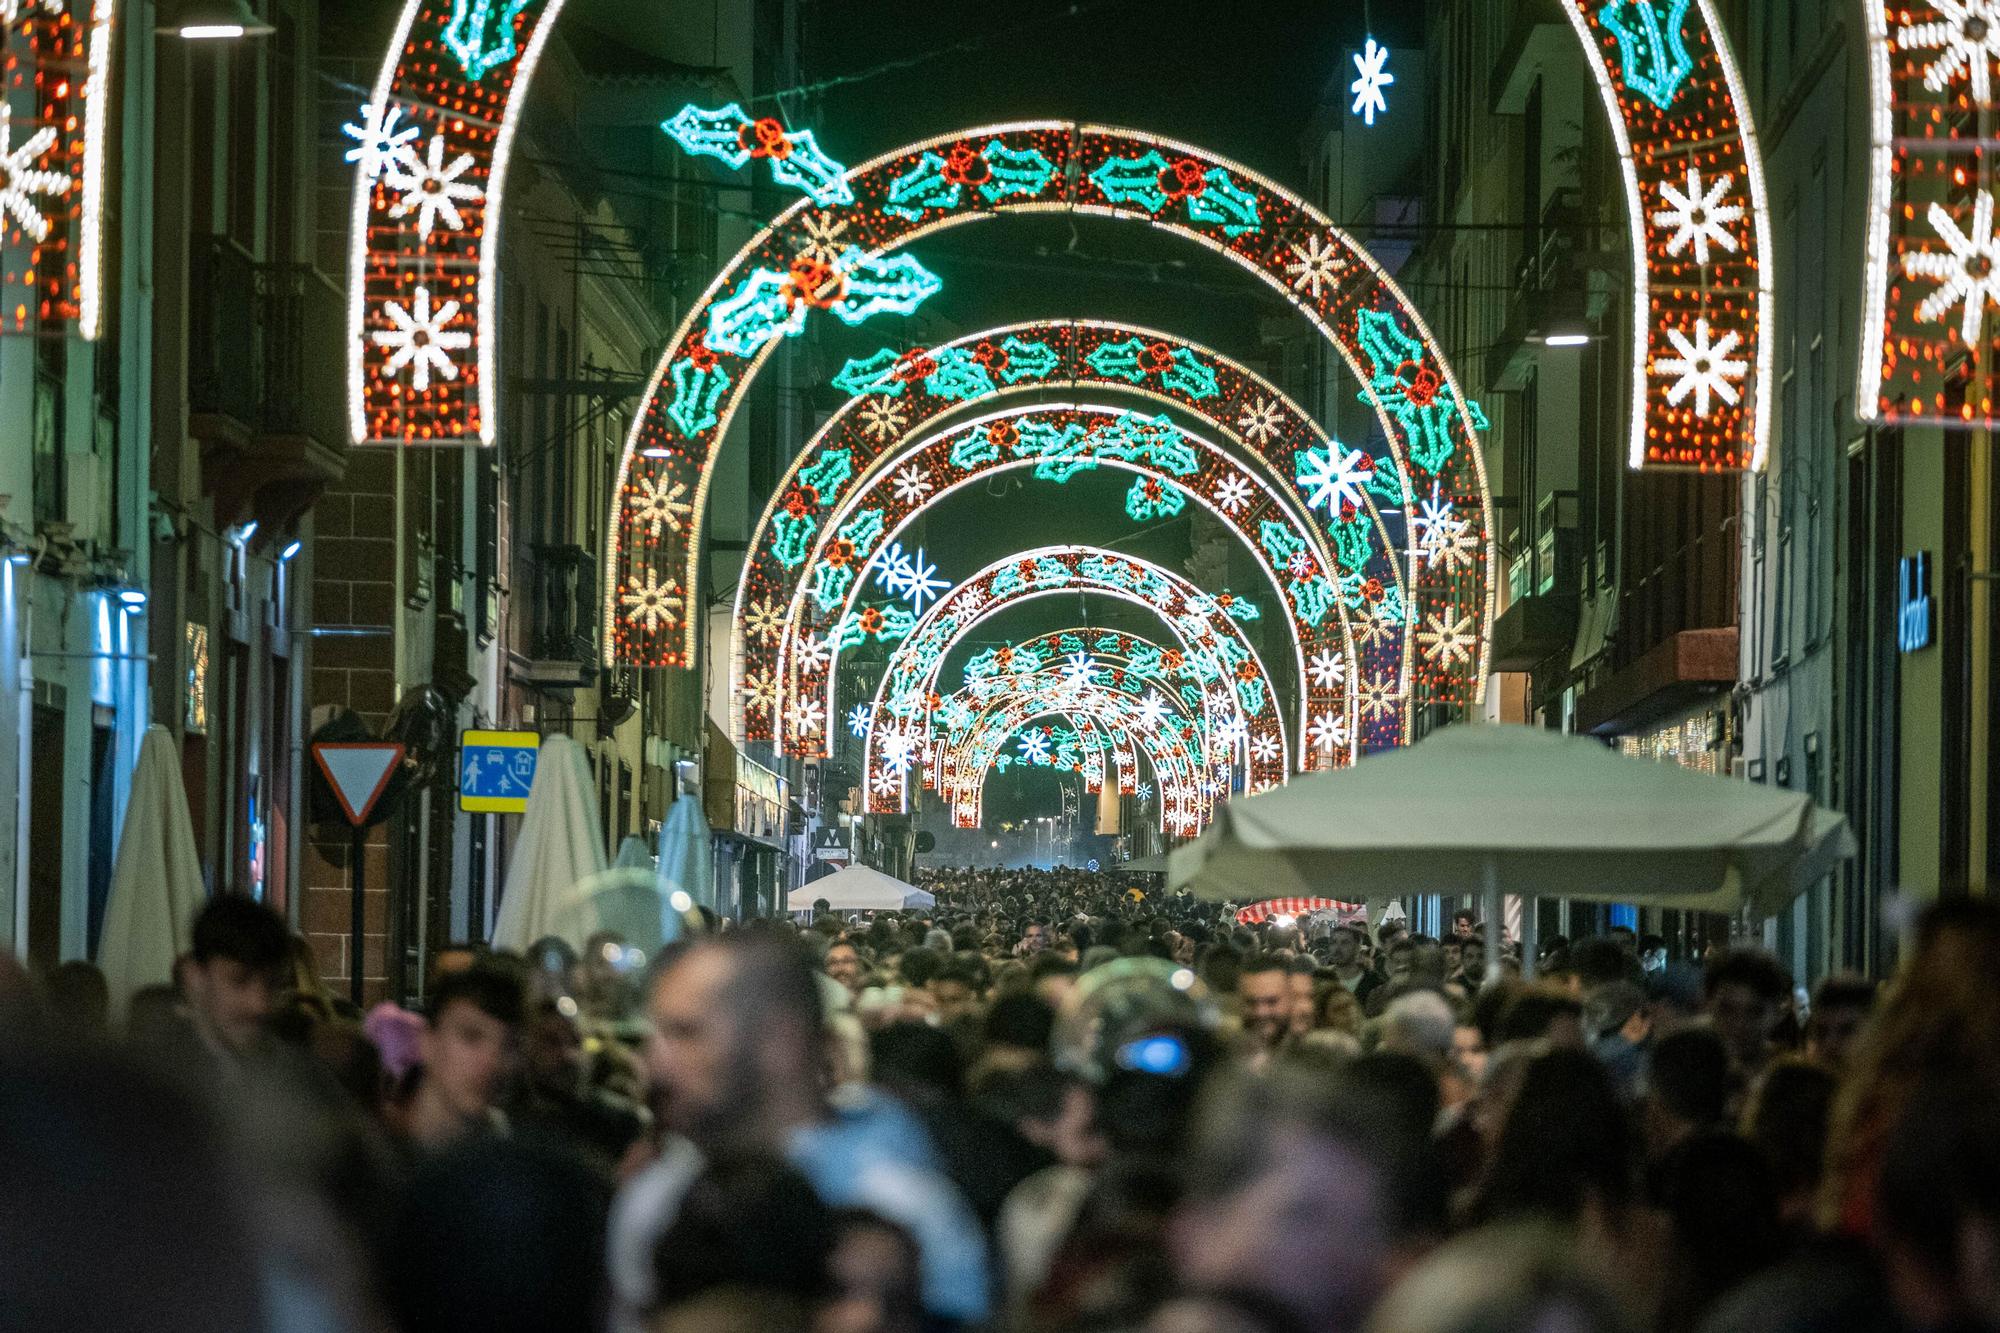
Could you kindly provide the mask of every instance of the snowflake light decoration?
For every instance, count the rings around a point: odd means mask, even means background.
[[[1094,684],[1097,669],[1094,661],[1087,653],[1077,652],[1066,657],[1061,669],[1066,684],[1072,688],[1081,689]]]
[[[1137,786],[1134,793],[1140,803],[1150,801],[1154,793],[1153,783],[1141,781]]]
[[[1276,738],[1267,733],[1260,733],[1250,741],[1250,753],[1253,760],[1259,763],[1269,763],[1277,761],[1280,757],[1280,747]]]
[[[401,126],[402,106],[378,104],[363,105],[360,122],[342,125],[343,134],[357,141],[356,146],[345,153],[344,160],[355,164],[364,179],[373,180],[379,177],[393,164],[407,157],[409,145],[421,136],[421,128],[416,125]]]
[[[60,15],[63,9],[63,0],[0,0],[0,24],[11,24],[18,20],[23,13],[38,8],[41,12],[52,15]]]
[[[909,422],[908,412],[890,396],[877,396],[866,401],[859,410],[860,425],[864,434],[878,443],[884,443],[900,435]]]
[[[772,600],[765,598],[749,604],[745,609],[743,619],[743,632],[748,637],[766,642],[774,642],[783,630],[786,618],[784,609],[774,604]]]
[[[1135,715],[1136,723],[1143,728],[1156,728],[1164,722],[1168,714],[1168,706],[1164,698],[1155,692],[1149,691],[1141,702]]]
[[[1669,403],[1677,406],[1693,395],[1697,417],[1709,417],[1715,398],[1733,406],[1740,401],[1741,391],[1730,381],[1741,381],[1750,373],[1748,361],[1730,357],[1741,342],[1741,334],[1733,329],[1714,339],[1708,320],[1702,317],[1696,321],[1693,339],[1677,328],[1665,332],[1680,356],[1655,360],[1655,372],[1675,378],[1665,395]]]
[[[54,126],[43,126],[17,147],[11,145],[11,109],[0,103],[0,212],[12,217],[25,233],[38,242],[48,239],[51,224],[36,203],[36,196],[62,196],[72,187],[71,177],[64,173],[36,168],[34,164],[57,143],[58,132]]]
[[[1250,503],[1253,493],[1250,483],[1242,476],[1232,475],[1225,478],[1217,485],[1212,498],[1214,502],[1223,512],[1234,515],[1240,512]]]
[[[927,561],[925,551],[920,547],[913,552],[906,552],[900,542],[893,542],[876,557],[874,563],[884,588],[907,602],[913,611],[921,612],[926,602],[934,599],[952,586],[949,581],[938,577],[935,564]]]
[[[853,243],[847,239],[849,220],[826,212],[814,212],[806,215],[800,225],[802,240],[799,257],[815,262],[830,265]]]
[[[1668,206],[1653,214],[1654,225],[1675,229],[1666,246],[1668,255],[1679,256],[1692,245],[1697,264],[1706,265],[1710,262],[1712,244],[1729,253],[1737,252],[1739,243],[1727,224],[1740,222],[1746,213],[1743,205],[1723,203],[1734,188],[1734,175],[1726,172],[1705,189],[1699,167],[1689,165],[1685,192],[1670,183],[1662,183],[1661,196]]]
[[[433,373],[447,381],[456,379],[460,371],[448,353],[471,347],[472,333],[447,327],[460,311],[460,301],[448,300],[434,310],[430,288],[420,285],[416,287],[410,308],[393,299],[384,302],[384,310],[394,327],[373,332],[373,343],[391,352],[383,371],[392,378],[406,366],[412,369],[412,385],[419,394],[430,390]]]
[[[1329,649],[1316,653],[1309,661],[1308,673],[1315,687],[1322,690],[1336,689],[1345,678],[1347,666],[1345,657]]]
[[[1352,58],[1360,76],[1349,86],[1354,96],[1352,113],[1363,118],[1365,124],[1371,127],[1375,124],[1377,115],[1387,112],[1386,88],[1397,81],[1387,70],[1390,52],[1370,35],[1362,52]]]
[[[854,705],[846,715],[846,725],[851,735],[857,738],[866,738],[872,727],[874,708],[872,703],[862,702]]]
[[[742,686],[745,702],[755,710],[766,711],[773,707],[776,701],[776,682],[766,674],[753,672],[743,678]]]
[[[663,530],[680,533],[684,520],[692,514],[692,505],[684,499],[687,492],[687,484],[663,478],[641,477],[635,482],[634,495],[634,524],[645,525],[653,538],[658,539]]]
[[[442,133],[432,137],[425,157],[404,151],[389,161],[386,180],[402,197],[389,210],[389,217],[400,219],[416,213],[419,235],[427,240],[441,221],[454,230],[464,227],[458,205],[479,200],[483,195],[481,188],[459,178],[476,165],[471,154],[462,152],[446,163],[448,146]]]
[[[800,670],[815,673],[824,669],[829,664],[831,647],[825,636],[808,633],[800,642],[795,655],[795,660]]]
[[[1246,740],[1248,736],[1248,725],[1240,714],[1235,714],[1226,718],[1215,730],[1215,738],[1222,744],[1233,748]]]
[[[788,726],[795,732],[803,736],[817,735],[824,729],[825,709],[823,702],[813,698],[799,698],[792,703],[787,712]]]
[[[884,767],[877,770],[870,780],[870,789],[877,796],[886,798],[898,795],[902,788],[902,776],[892,768]]]
[[[1369,720],[1381,720],[1393,715],[1398,697],[1397,683],[1393,677],[1378,675],[1362,677],[1358,683],[1355,695],[1357,709],[1361,716]]]
[[[1323,509],[1332,517],[1341,518],[1343,509],[1364,507],[1363,492],[1374,463],[1365,452],[1349,450],[1337,441],[1330,441],[1327,445],[1298,451],[1295,455],[1295,479],[1310,508]]]
[[[1309,295],[1314,301],[1323,300],[1326,289],[1337,285],[1338,276],[1345,262],[1336,243],[1317,233],[1308,235],[1303,242],[1293,242],[1290,247],[1295,259],[1284,266],[1294,288]]]
[[[1336,749],[1347,744],[1349,736],[1347,725],[1343,719],[1330,711],[1313,716],[1308,728],[1307,735],[1309,743],[1317,748],[1328,750]]]
[[[1031,729],[1020,734],[1017,738],[1017,750],[1022,761],[1038,765],[1047,765],[1050,759],[1050,749],[1048,735],[1040,730]]]
[[[1283,420],[1282,410],[1276,401],[1266,398],[1249,405],[1238,419],[1238,428],[1244,439],[1259,446],[1267,445],[1277,436]]]
[[[1448,614],[1432,614],[1416,634],[1418,645],[1426,659],[1447,667],[1470,661],[1477,641],[1472,630],[1472,618],[1468,616],[1451,619]]]
[[[669,578],[662,581],[656,571],[648,570],[639,584],[621,595],[620,602],[626,608],[624,618],[628,623],[643,627],[649,634],[663,627],[677,625],[684,602],[678,583]]]
[[[1907,277],[1928,279],[1941,284],[1917,307],[1917,319],[1927,322],[1941,321],[1954,305],[1964,304],[1961,335],[1968,344],[1978,339],[1988,305],[2000,305],[2000,244],[1995,235],[1996,196],[1980,190],[1974,196],[1970,229],[1962,232],[1944,205],[1932,202],[1927,213],[1930,224],[1944,244],[1947,252],[1910,253],[1902,258]]]
[[[914,506],[922,503],[924,498],[934,487],[926,470],[916,463],[910,463],[897,471],[893,479],[893,489],[899,502]]]
[[[1966,76],[1971,97],[1980,103],[1992,100],[1992,66],[2000,57],[2000,0],[1931,0],[1942,20],[1900,27],[1895,40],[1900,49],[1938,51],[1938,58],[1925,68],[1924,84],[1932,92],[1944,92],[1960,75]]]

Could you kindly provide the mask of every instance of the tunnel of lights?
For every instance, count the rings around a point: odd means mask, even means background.
[[[871,812],[901,813],[904,793],[877,795],[875,781],[884,768],[885,733],[911,730],[918,745],[927,741],[933,711],[942,703],[937,681],[947,655],[983,621],[1011,605],[1046,597],[1089,593],[1127,602],[1158,615],[1181,645],[1186,659],[1203,672],[1203,689],[1241,712],[1252,748],[1248,785],[1255,790],[1283,783],[1290,770],[1290,750],[1269,674],[1237,622],[1255,614],[1249,606],[1231,595],[1209,596],[1181,577],[1135,557],[1086,546],[1040,547],[994,563],[940,597],[892,652],[868,712],[864,770]],[[1337,756],[1343,763],[1353,758],[1352,733],[1343,716],[1314,721],[1338,736]],[[808,716],[792,720],[815,723],[827,713],[815,699],[800,699]],[[1215,654],[1213,665],[1201,665],[1209,652]]]
[[[1361,584],[1319,540],[1319,534],[1267,480],[1246,472],[1225,450],[1166,421],[1106,407],[1055,403],[1017,408],[979,418],[917,443],[900,467],[848,492],[836,505],[818,543],[801,553],[799,569],[816,571],[815,580],[798,580],[778,636],[777,702],[770,701],[763,676],[746,678],[740,692],[746,706],[782,710],[786,697],[826,696],[833,666],[828,645],[853,642],[852,619],[870,571],[863,549],[904,562],[902,530],[929,507],[991,475],[1030,469],[1040,480],[1058,482],[1101,468],[1139,476],[1127,498],[1127,516],[1143,520],[1148,506],[1170,513],[1192,499],[1238,537],[1265,578],[1291,650],[1302,713],[1345,710],[1343,684],[1349,678],[1354,645],[1337,610],[1336,586]],[[824,737],[793,736],[794,752],[823,753]],[[1332,661],[1341,669],[1308,675],[1308,664]],[[920,477],[930,489],[919,499],[906,484]],[[1216,494],[1255,497],[1234,509]]]
[[[794,459],[753,533],[732,619],[733,731],[737,741],[782,741],[785,697],[794,687],[797,647],[809,637],[797,630],[807,580],[826,581],[826,545],[862,504],[855,496],[872,482],[912,518],[942,496],[942,487],[971,475],[950,456],[929,465],[910,457],[926,446],[925,428],[963,409],[992,409],[1011,396],[1068,392],[1083,386],[1115,390],[1186,410],[1212,426],[1217,443],[1265,479],[1212,477],[1205,492],[1239,532],[1248,531],[1267,560],[1290,570],[1302,560],[1334,570],[1333,552],[1346,556],[1348,572],[1335,584],[1309,574],[1284,594],[1295,618],[1326,638],[1328,594],[1338,596],[1345,679],[1389,681],[1401,697],[1410,641],[1399,619],[1368,648],[1356,648],[1352,626],[1364,622],[1371,579],[1390,608],[1406,605],[1407,580],[1376,499],[1405,507],[1390,466],[1377,468],[1353,519],[1326,518],[1298,504],[1289,484],[1294,453],[1330,443],[1299,408],[1262,378],[1210,349],[1143,328],[1106,321],[1038,321],[992,329],[931,348],[849,362],[835,382],[852,395]],[[1402,714],[1388,710],[1368,730],[1363,747],[1376,750],[1400,743]],[[1263,535],[1265,513],[1281,514],[1300,533]],[[1437,544],[1434,558],[1469,560],[1470,553]],[[1337,700],[1317,694],[1306,705],[1316,713],[1337,706]],[[893,538],[866,529],[873,552]]]

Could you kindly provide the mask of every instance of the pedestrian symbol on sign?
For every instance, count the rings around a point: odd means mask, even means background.
[[[461,756],[459,772],[460,806],[465,811],[479,813],[522,813],[532,789],[540,737],[534,732],[493,731],[467,731],[461,734]]]

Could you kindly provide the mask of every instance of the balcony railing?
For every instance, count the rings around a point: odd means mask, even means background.
[[[196,238],[190,263],[188,375],[189,407],[193,415],[224,419],[246,436],[301,436],[334,450],[347,439],[343,410],[345,314],[339,289],[310,265],[259,263],[227,237]]]
[[[538,545],[531,548],[532,558],[533,619],[529,636],[529,655],[538,662],[594,664],[597,658],[596,636],[598,610],[595,599],[595,562],[590,552],[578,545]]]

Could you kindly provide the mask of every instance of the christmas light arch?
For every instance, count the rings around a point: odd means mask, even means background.
[[[4,39],[4,82],[10,96],[0,108],[0,332],[55,334],[70,328],[85,341],[99,338],[103,323],[105,194],[111,103],[110,75],[119,12],[114,0],[13,0],[0,6],[0,39]]]
[[[1320,530],[1266,478],[1246,470],[1230,452],[1167,421],[1094,404],[1048,403],[993,412],[918,441],[870,482],[839,491],[812,546],[797,546],[798,571],[776,640],[773,701],[747,676],[735,695],[753,718],[759,711],[795,754],[823,754],[823,738],[790,736],[777,726],[789,697],[829,696],[834,664],[827,647],[848,623],[877,553],[901,549],[897,538],[920,516],[955,493],[999,473],[1031,469],[1043,480],[1060,480],[1097,468],[1136,473],[1148,505],[1192,499],[1243,542],[1289,621],[1301,716],[1344,707],[1344,683],[1352,674],[1356,650],[1341,607],[1364,608],[1369,529],[1359,516],[1349,525],[1361,529],[1361,568],[1347,569],[1320,539]],[[898,479],[920,475],[929,489],[916,494]],[[1373,748],[1395,744],[1401,726],[1392,726]],[[1254,498],[1233,508],[1226,497],[1238,491]],[[1392,674],[1405,664],[1386,661],[1377,669]],[[1320,669],[1331,659],[1340,669]]]
[[[1994,269],[1996,205],[1990,126],[2000,111],[1993,72],[2000,19],[1989,4],[1947,0],[1864,0],[1870,79],[1870,194],[1856,414],[1862,420],[1967,428],[2000,425],[2000,324],[1990,313],[2000,302],[2000,272]]]
[[[1426,569],[1411,589],[1411,623],[1419,627],[1421,660],[1412,681],[1420,701],[1464,705],[1481,698],[1490,648],[1487,632],[1493,613],[1491,505],[1472,407],[1418,312],[1367,253],[1302,199],[1245,168],[1180,143],[1124,130],[1051,120],[976,128],[909,146],[851,170],[843,177],[854,203],[826,206],[802,199],[744,247],[691,310],[660,364],[621,461],[603,608],[608,661],[686,666],[698,632],[685,604],[695,577],[713,459],[743,392],[775,342],[763,341],[746,357],[713,345],[713,330],[734,328],[747,300],[765,291],[774,303],[766,319],[795,327],[804,308],[839,288],[828,255],[881,256],[938,229],[1013,212],[1071,211],[1148,224],[1208,246],[1250,270],[1290,300],[1335,348],[1379,416],[1403,495],[1425,495],[1435,485],[1464,508],[1478,535],[1474,568],[1455,574]],[[652,496],[687,506],[663,524]]]
[[[1270,738],[1258,750],[1274,757],[1252,760],[1251,787],[1258,790],[1284,782],[1290,771],[1291,753],[1270,675],[1231,613],[1243,613],[1226,598],[1211,597],[1181,577],[1136,557],[1084,545],[1027,550],[988,566],[939,599],[892,652],[868,713],[874,720],[864,752],[864,785],[872,784],[886,718],[919,725],[927,736],[930,712],[937,701],[937,680],[947,654],[981,622],[1008,606],[1043,597],[1090,592],[1140,606],[1159,616],[1190,657],[1207,649],[1221,654],[1226,667],[1207,684],[1234,697],[1243,711],[1250,736]],[[816,699],[802,699],[791,723],[810,733],[826,715]],[[1342,730],[1342,758],[1352,761],[1352,729],[1344,716],[1328,722]],[[871,790],[870,811],[878,808]]]
[[[1564,8],[1583,47],[1609,116],[1624,179],[1633,251],[1633,402],[1629,464],[1718,469],[1764,469],[1768,451],[1774,310],[1767,192],[1748,98],[1712,0],[1564,0]]]
[[[984,782],[996,764],[997,748],[1025,724],[1045,716],[1084,715],[1110,730],[1130,729],[1161,787],[1160,825],[1163,831],[1195,833],[1213,816],[1214,796],[1204,790],[1199,756],[1184,733],[1170,726],[1143,724],[1131,715],[1130,701],[1114,692],[1093,690],[1059,696],[1008,700],[983,715],[954,753],[954,770],[949,784],[940,783],[940,794],[950,803],[956,828],[975,828],[982,822]]]
[[[794,459],[753,532],[732,618],[732,729],[738,742],[775,740],[782,732],[783,696],[791,687],[792,626],[807,577],[819,577],[826,543],[856,507],[856,491],[878,477],[915,492],[914,505],[960,469],[925,470],[909,460],[925,427],[966,410],[995,407],[1009,397],[1087,387],[1110,389],[1178,407],[1212,425],[1216,441],[1253,468],[1262,465],[1272,484],[1259,487],[1252,477],[1217,497],[1241,525],[1257,526],[1273,492],[1306,531],[1322,531],[1349,557],[1365,552],[1346,599],[1375,610],[1407,606],[1403,555],[1412,543],[1395,544],[1378,506],[1378,495],[1411,515],[1386,459],[1360,494],[1362,528],[1300,505],[1291,488],[1298,453],[1337,447],[1305,413],[1267,381],[1211,349],[1145,328],[1109,322],[1060,320],[1025,323],[982,331],[949,343],[850,362],[835,381],[852,395]],[[1400,697],[1408,665],[1408,627],[1394,623],[1357,651],[1349,625],[1340,631],[1351,679],[1392,680]],[[1475,559],[1476,535],[1449,514],[1449,500],[1424,505],[1451,535],[1433,544],[1424,559],[1468,565]],[[1383,749],[1401,742],[1400,710],[1372,725],[1366,747]],[[776,681],[779,697],[773,706],[755,705],[743,682]],[[663,527],[687,510],[677,497],[662,495],[652,513]],[[1308,558],[1333,569],[1328,549],[1307,547]],[[1307,587],[1306,614],[1318,616],[1320,599]],[[1352,594],[1373,588],[1374,602]],[[1284,542],[1287,564],[1298,549]],[[1360,614],[1342,604],[1350,622]]]
[[[1124,631],[1079,627],[1046,633],[1004,649],[1013,660],[1037,662],[1036,670],[1024,676],[1000,672],[1000,648],[980,654],[966,664],[966,682],[933,713],[933,721],[948,738],[962,732],[979,710],[993,701],[1016,694],[1023,680],[1077,680],[1080,670],[1085,684],[1122,691],[1139,699],[1149,691],[1157,691],[1175,715],[1192,719],[1196,703],[1181,691],[1191,685],[1199,691],[1200,724],[1211,738],[1224,734],[1241,718],[1240,709],[1219,707],[1213,694],[1199,688],[1213,668],[1199,668],[1179,650]],[[923,775],[926,788],[938,786],[938,767],[926,764]],[[1248,741],[1247,730],[1240,745],[1231,746],[1230,760]],[[1202,754],[1213,758],[1214,745],[1203,745]],[[1133,788],[1121,781],[1119,790],[1129,795]]]

